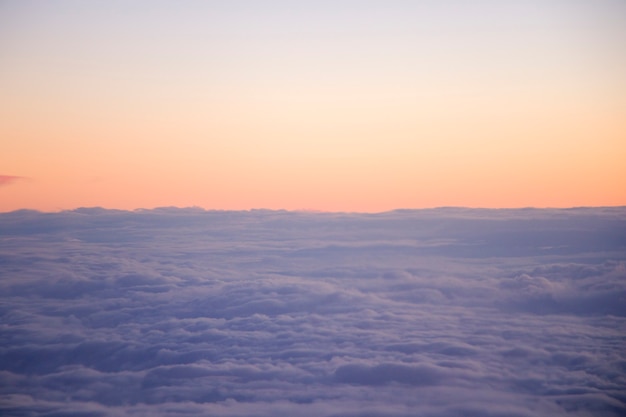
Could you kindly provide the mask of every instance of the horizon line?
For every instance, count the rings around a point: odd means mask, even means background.
[[[264,208],[232,209],[207,208],[200,206],[179,206],[171,205],[169,206],[159,206],[150,208],[140,207],[132,209],[109,208],[101,206],[82,206],[69,209],[49,210],[41,210],[29,208],[23,208],[7,211],[1,211],[0,215],[22,212],[34,212],[42,214],[57,214],[90,210],[113,211],[132,213],[155,211],[167,209],[170,210],[191,210],[207,212],[280,212],[295,213],[318,214],[381,214],[405,211],[453,210],[499,211],[530,210],[569,210],[592,209],[619,209],[626,208],[626,205],[586,206],[578,206],[556,207],[547,206],[543,207],[533,206],[505,207],[456,206],[439,206],[415,208],[402,207],[388,210],[378,211],[355,211],[303,209]]]

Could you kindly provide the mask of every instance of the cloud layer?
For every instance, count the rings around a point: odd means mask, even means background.
[[[0,214],[0,415],[123,416],[133,415],[298,416],[618,416],[626,414],[626,209],[506,210],[443,209],[364,214],[320,214],[274,211],[226,212],[168,208],[130,212],[92,208],[52,214],[27,211]]]

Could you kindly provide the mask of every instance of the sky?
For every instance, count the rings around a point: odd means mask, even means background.
[[[231,211],[167,208],[127,211],[94,208],[50,213],[22,210],[0,215],[0,414],[10,416],[130,417],[135,416],[178,417],[194,415],[228,417],[302,416],[307,417],[623,417],[626,410],[626,207],[609,208],[488,210],[448,208],[367,213],[319,213],[269,210]]]
[[[52,1],[4,0],[0,8],[0,212],[24,208],[53,211],[93,206],[122,209],[199,206],[208,209],[272,209],[373,212],[395,209],[446,206],[493,207],[554,207],[626,205],[626,3],[618,0],[346,1]]]

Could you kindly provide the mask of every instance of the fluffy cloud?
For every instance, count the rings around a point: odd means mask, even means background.
[[[446,209],[390,212],[375,215],[306,213],[265,211],[229,212],[165,208],[133,212],[86,209],[51,214],[23,211],[0,214],[0,413],[8,415],[125,416],[129,415],[312,416],[535,416],[539,415],[618,416],[626,413],[626,356],[623,341],[626,324],[626,209],[618,208],[555,210],[486,210]]]

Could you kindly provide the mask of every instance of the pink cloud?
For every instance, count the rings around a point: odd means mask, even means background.
[[[5,186],[11,184],[11,183],[20,179],[23,179],[24,177],[8,175],[0,175],[0,186]]]

